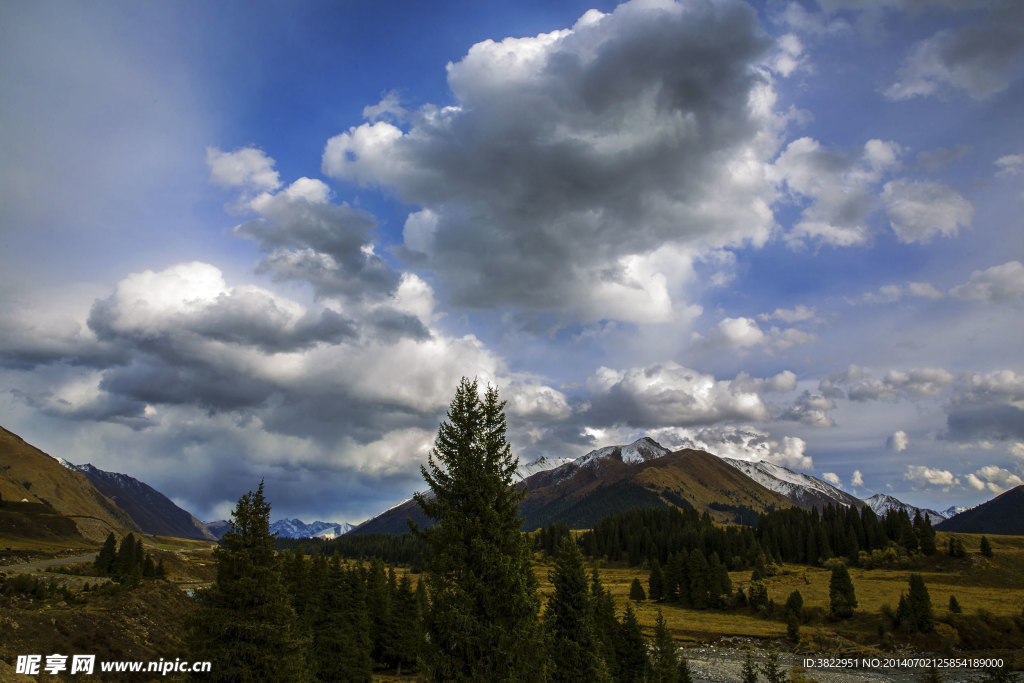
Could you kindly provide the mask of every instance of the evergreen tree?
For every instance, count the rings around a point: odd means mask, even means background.
[[[799,642],[799,629],[802,618],[803,602],[803,598],[799,591],[793,591],[789,596],[785,605],[784,612],[784,616],[787,626],[787,637],[794,642]]]
[[[620,625],[616,656],[618,667],[618,672],[616,680],[626,683],[641,683],[645,680],[648,666],[647,648],[640,625],[633,610],[632,605],[628,603]]]
[[[906,603],[907,620],[911,629],[915,631],[926,632],[931,631],[934,625],[934,619],[932,605],[929,593],[920,574],[911,574],[909,580],[909,590]]]
[[[591,586],[591,605],[596,636],[598,641],[599,653],[605,664],[607,671],[613,678],[617,678],[617,665],[616,654],[619,636],[619,623],[615,615],[615,607],[613,599],[609,592],[605,590],[600,580],[598,569],[596,565],[592,569]]]
[[[642,601],[646,599],[646,595],[639,579],[638,578],[634,578],[629,591],[629,599],[638,602]]]
[[[551,578],[554,593],[546,607],[544,621],[551,649],[551,681],[561,681],[594,680],[608,677],[600,657],[588,582],[582,556],[576,544],[569,540],[563,540]]]
[[[954,614],[958,614],[962,613],[962,609],[957,599],[954,595],[951,595],[949,601],[949,611]]]
[[[846,566],[838,562],[833,566],[831,575],[829,592],[830,604],[830,613],[833,617],[842,618],[850,618],[853,614],[853,609],[858,607],[853,584]]]
[[[136,563],[137,544],[134,534],[130,533],[123,538],[119,546],[112,573],[119,578],[127,577],[131,572]]]
[[[951,536],[948,543],[948,554],[952,557],[960,558],[966,556],[966,549],[962,539],[957,536]]]
[[[192,659],[216,662],[212,672],[201,676],[202,681],[309,681],[306,663],[306,643],[300,634],[295,613],[284,591],[278,559],[275,554],[274,539],[269,530],[270,504],[264,499],[262,481],[259,488],[242,496],[232,514],[231,527],[213,553],[218,567],[216,579],[211,587],[197,594],[197,607],[186,619],[186,643]]]
[[[114,566],[117,555],[117,541],[112,531],[110,532],[96,558],[94,563],[97,573],[101,576],[105,576],[110,574]]]
[[[675,643],[664,619],[660,609],[654,631],[654,638],[651,650],[651,670],[648,679],[651,683],[678,683],[680,672],[680,662]]]
[[[936,533],[930,521],[930,517],[925,514],[923,522],[919,531],[919,539],[920,549],[922,553],[929,556],[933,555],[937,552],[936,539]]]
[[[392,599],[391,627],[393,632],[391,639],[392,649],[389,654],[390,663],[397,668],[396,675],[400,676],[404,667],[407,671],[415,666],[420,648],[420,622],[422,618],[411,581],[406,573],[398,582],[396,591]]]
[[[652,601],[661,601],[664,597],[664,590],[665,578],[660,563],[654,558],[649,579],[649,596]]]
[[[993,554],[992,548],[990,543],[986,536],[982,536],[980,544],[980,552],[984,557],[991,558]]]
[[[518,504],[523,494],[515,490],[513,479],[518,463],[506,440],[504,405],[495,388],[488,388],[482,401],[476,380],[461,380],[426,465],[420,469],[434,496],[416,494],[415,500],[436,525],[421,531],[413,528],[423,537],[431,551],[428,561],[428,584],[432,605],[427,622],[427,643],[423,655],[429,679],[537,680],[542,677],[541,634],[537,617],[539,606],[536,577],[532,574],[530,540],[521,535]]]

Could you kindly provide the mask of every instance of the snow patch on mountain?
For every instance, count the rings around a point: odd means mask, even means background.
[[[273,522],[270,526],[270,531],[284,538],[319,538],[332,539],[349,532],[355,526],[345,522],[329,522],[317,521],[307,524],[298,519],[283,519]]]
[[[521,481],[536,473],[555,469],[569,463],[573,462],[573,458],[551,458],[544,456],[540,457],[529,463],[519,465],[515,473],[515,481]]]
[[[889,495],[880,493],[863,500],[878,516],[882,516],[891,510],[905,510],[912,520],[916,512],[920,511],[922,515],[927,514],[933,522],[943,521],[951,515],[926,508],[918,508],[903,502]]]
[[[723,461],[768,489],[802,504],[819,505],[828,502],[844,506],[859,506],[859,499],[826,482],[805,474],[795,472],[779,465],[764,461],[753,462],[721,457]]]

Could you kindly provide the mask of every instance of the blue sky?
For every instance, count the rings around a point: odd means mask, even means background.
[[[881,492],[934,508],[982,502],[1024,477],[1024,234],[1020,220],[1024,191],[1024,10],[1010,0],[829,0],[756,3],[652,0],[632,3],[176,2],[7,4],[0,17],[0,423],[56,456],[138,476],[205,520],[225,517],[238,496],[264,478],[277,516],[359,521],[408,497],[460,376],[496,383],[508,403],[510,434],[519,459],[572,455],[649,434],[665,445],[775,462],[832,481],[862,497]]]

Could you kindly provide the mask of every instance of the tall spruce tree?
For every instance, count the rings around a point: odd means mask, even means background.
[[[519,463],[507,443],[504,407],[496,389],[489,387],[481,400],[476,380],[461,379],[426,466],[420,469],[434,496],[416,494],[415,500],[436,525],[425,530],[413,529],[423,537],[431,551],[428,563],[428,585],[432,606],[427,619],[427,644],[424,650],[425,673],[432,680],[482,680],[533,681],[543,677],[542,636],[537,616],[539,607],[536,579],[532,571],[530,541],[521,535],[518,504],[523,495],[514,488],[513,475]]]
[[[833,617],[842,618],[852,617],[854,609],[857,605],[853,584],[848,571],[844,564],[837,562],[833,567],[830,580],[829,596],[830,600],[830,613]]]
[[[627,603],[619,629],[616,657],[618,668],[616,680],[626,683],[641,683],[646,680],[649,664],[647,653],[647,645],[642,633],[641,627],[631,604]]]
[[[300,634],[295,613],[284,590],[279,560],[276,556],[274,538],[269,529],[270,504],[265,500],[262,481],[258,489],[242,496],[232,514],[231,528],[222,538],[214,554],[217,565],[217,577],[211,587],[197,594],[197,608],[186,618],[186,644],[193,660],[212,661],[212,673],[202,675],[200,680],[224,682],[275,681],[306,681],[310,679],[307,667],[307,643]]]
[[[113,568],[117,557],[117,541],[112,531],[110,532],[96,558],[94,564],[98,574],[101,576],[105,576],[109,574]]]
[[[565,539],[561,542],[554,570],[551,576],[554,593],[547,605],[544,618],[551,654],[551,681],[601,680],[609,677],[601,659],[587,577],[582,556],[575,542]]]

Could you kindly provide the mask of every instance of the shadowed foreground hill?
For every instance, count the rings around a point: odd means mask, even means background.
[[[524,530],[533,530],[554,522],[562,522],[574,528],[589,528],[601,518],[636,507],[679,507],[707,511],[716,522],[755,524],[758,513],[777,508],[793,507],[795,502],[766,488],[719,458],[703,451],[686,449],[640,461],[626,462],[617,448],[601,450],[599,457],[582,458],[554,469],[533,474],[518,485],[528,491],[520,506]],[[414,500],[409,500],[364,523],[349,533],[403,533],[408,531],[407,518],[421,526],[430,523]]]
[[[55,459],[11,432],[0,427],[0,493],[4,500],[48,504],[55,512],[73,519],[83,537],[101,541],[113,528],[139,532],[139,528],[129,515],[103,494],[81,473],[67,468]]]
[[[1024,485],[1020,485],[987,502],[959,514],[935,526],[939,531],[984,534],[1024,535]]]

